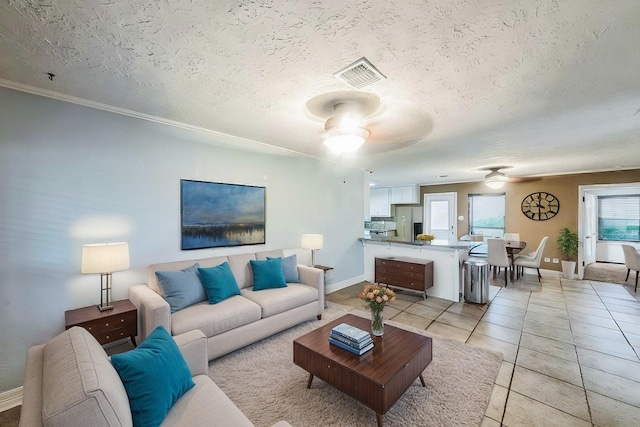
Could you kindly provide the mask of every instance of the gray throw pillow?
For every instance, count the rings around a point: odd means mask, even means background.
[[[297,258],[296,253],[292,255],[287,257],[282,258],[282,267],[284,278],[287,283],[299,283],[299,276],[297,266]],[[268,260],[274,258],[267,257]]]
[[[171,314],[184,308],[207,299],[207,295],[198,272],[199,264],[195,263],[193,266],[177,271],[157,271],[155,272],[159,285],[164,292],[165,298],[170,305]]]

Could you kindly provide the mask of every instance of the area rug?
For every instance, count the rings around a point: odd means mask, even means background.
[[[624,264],[604,263],[599,262],[591,264],[585,267],[583,278],[585,280],[595,281],[619,284],[631,286],[635,286],[635,271],[631,272],[627,281],[624,280],[628,271]]]
[[[321,321],[310,321],[210,362],[209,375],[214,381],[256,426],[269,426],[280,420],[287,420],[293,427],[351,426],[376,425],[376,417],[373,411],[315,377],[311,389],[307,389],[308,373],[293,363],[293,339],[347,313],[344,309],[330,306],[325,312]],[[384,426],[478,426],[482,421],[502,359],[501,353],[490,351],[449,339],[431,335],[407,326],[390,321],[386,322],[433,338],[433,360],[423,373],[427,388],[422,387],[419,380],[415,381],[384,417]],[[366,312],[352,310],[352,314],[367,316]]]

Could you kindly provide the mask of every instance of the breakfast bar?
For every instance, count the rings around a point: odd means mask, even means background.
[[[479,244],[478,242],[434,240],[427,244],[415,241],[407,241],[397,238],[390,237],[384,238],[359,239],[364,247],[364,279],[372,282],[376,280],[375,274],[376,258],[396,259],[408,258],[428,261],[432,261],[433,275],[432,285],[426,289],[426,295],[445,299],[456,302],[460,301],[462,290],[462,278],[460,265],[466,257],[470,249]]]

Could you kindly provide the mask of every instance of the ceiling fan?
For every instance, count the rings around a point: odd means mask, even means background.
[[[407,102],[399,101],[388,101],[383,104],[378,96],[372,93],[357,91],[334,91],[319,95],[309,100],[305,105],[309,117],[314,120],[324,120],[324,129],[320,131],[325,144],[332,151],[338,153],[353,151],[360,149],[368,153],[376,153],[404,148],[419,142],[431,132],[433,127],[432,120],[426,112],[418,110]]]
[[[507,169],[512,167],[510,166],[496,166],[492,167],[488,167],[479,169],[481,171],[490,171],[485,177],[485,185],[493,189],[498,189],[503,187],[506,182],[513,183],[517,183],[535,181],[541,178],[533,177],[528,178],[522,177],[510,177],[501,172],[500,173],[500,169]]]

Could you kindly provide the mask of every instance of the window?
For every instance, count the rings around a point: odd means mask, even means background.
[[[469,234],[479,234],[491,237],[503,237],[505,229],[505,194],[469,194]]]
[[[631,241],[637,242],[640,241],[640,195],[627,195],[623,196],[598,196],[598,240]]]

